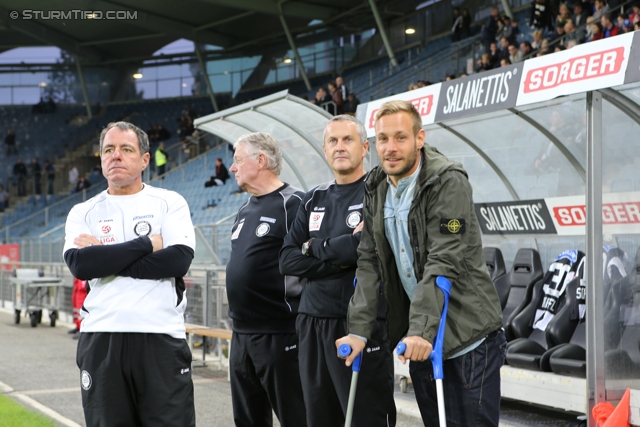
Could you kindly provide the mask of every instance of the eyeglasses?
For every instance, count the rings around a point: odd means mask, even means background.
[[[248,154],[244,156],[240,157],[233,156],[233,163],[237,165],[241,165],[247,157],[249,157],[260,154],[259,152],[255,152],[255,153]]]

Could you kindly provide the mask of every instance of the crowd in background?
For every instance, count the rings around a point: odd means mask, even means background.
[[[339,75],[335,80],[331,80],[326,86],[319,87],[315,95],[315,98],[310,100],[310,102],[317,105],[333,115],[345,114],[354,115],[360,102],[355,93],[350,92],[344,83],[344,79]]]

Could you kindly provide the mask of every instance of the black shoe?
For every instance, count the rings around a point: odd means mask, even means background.
[[[76,328],[70,330],[66,333],[71,334],[75,334],[79,332],[80,331]]]

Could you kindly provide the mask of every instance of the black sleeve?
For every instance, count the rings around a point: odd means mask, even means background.
[[[142,236],[136,239],[123,243],[111,245],[98,245],[86,247],[82,249],[69,249],[64,254],[64,258],[67,265],[73,276],[81,280],[88,280],[105,277],[116,274],[128,266],[142,257],[153,252],[153,247],[150,238],[146,236]]]
[[[194,250],[185,245],[174,245],[152,253],[140,258],[116,274],[119,276],[124,276],[139,279],[157,280],[174,277],[182,277],[187,273],[194,255]]]
[[[297,213],[289,231],[284,240],[283,246],[279,254],[280,270],[280,274],[308,278],[322,278],[343,271],[340,267],[323,261],[313,256],[306,256],[301,253],[301,244],[310,239],[308,229],[309,231],[307,212],[303,201],[298,208]]]
[[[342,267],[347,266],[355,268],[358,261],[357,250],[360,240],[361,232],[353,234],[348,234],[326,239],[313,239],[311,246],[311,252],[313,256],[325,262]]]

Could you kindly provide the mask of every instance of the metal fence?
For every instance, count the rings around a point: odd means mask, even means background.
[[[231,329],[231,320],[228,316],[228,304],[225,285],[226,270],[225,266],[203,265],[193,265],[185,277],[187,300],[187,308],[185,314],[185,322],[203,325],[215,328]],[[43,276],[63,278],[63,284],[55,294],[56,298],[51,301],[51,305],[55,307],[59,312],[67,315],[69,320],[72,318],[72,308],[71,303],[73,284],[73,277],[65,264],[61,263],[21,262],[17,263],[0,263],[0,307],[14,309],[16,287],[9,279],[14,276],[16,268],[29,268],[38,269]],[[33,292],[32,288],[29,292]]]

